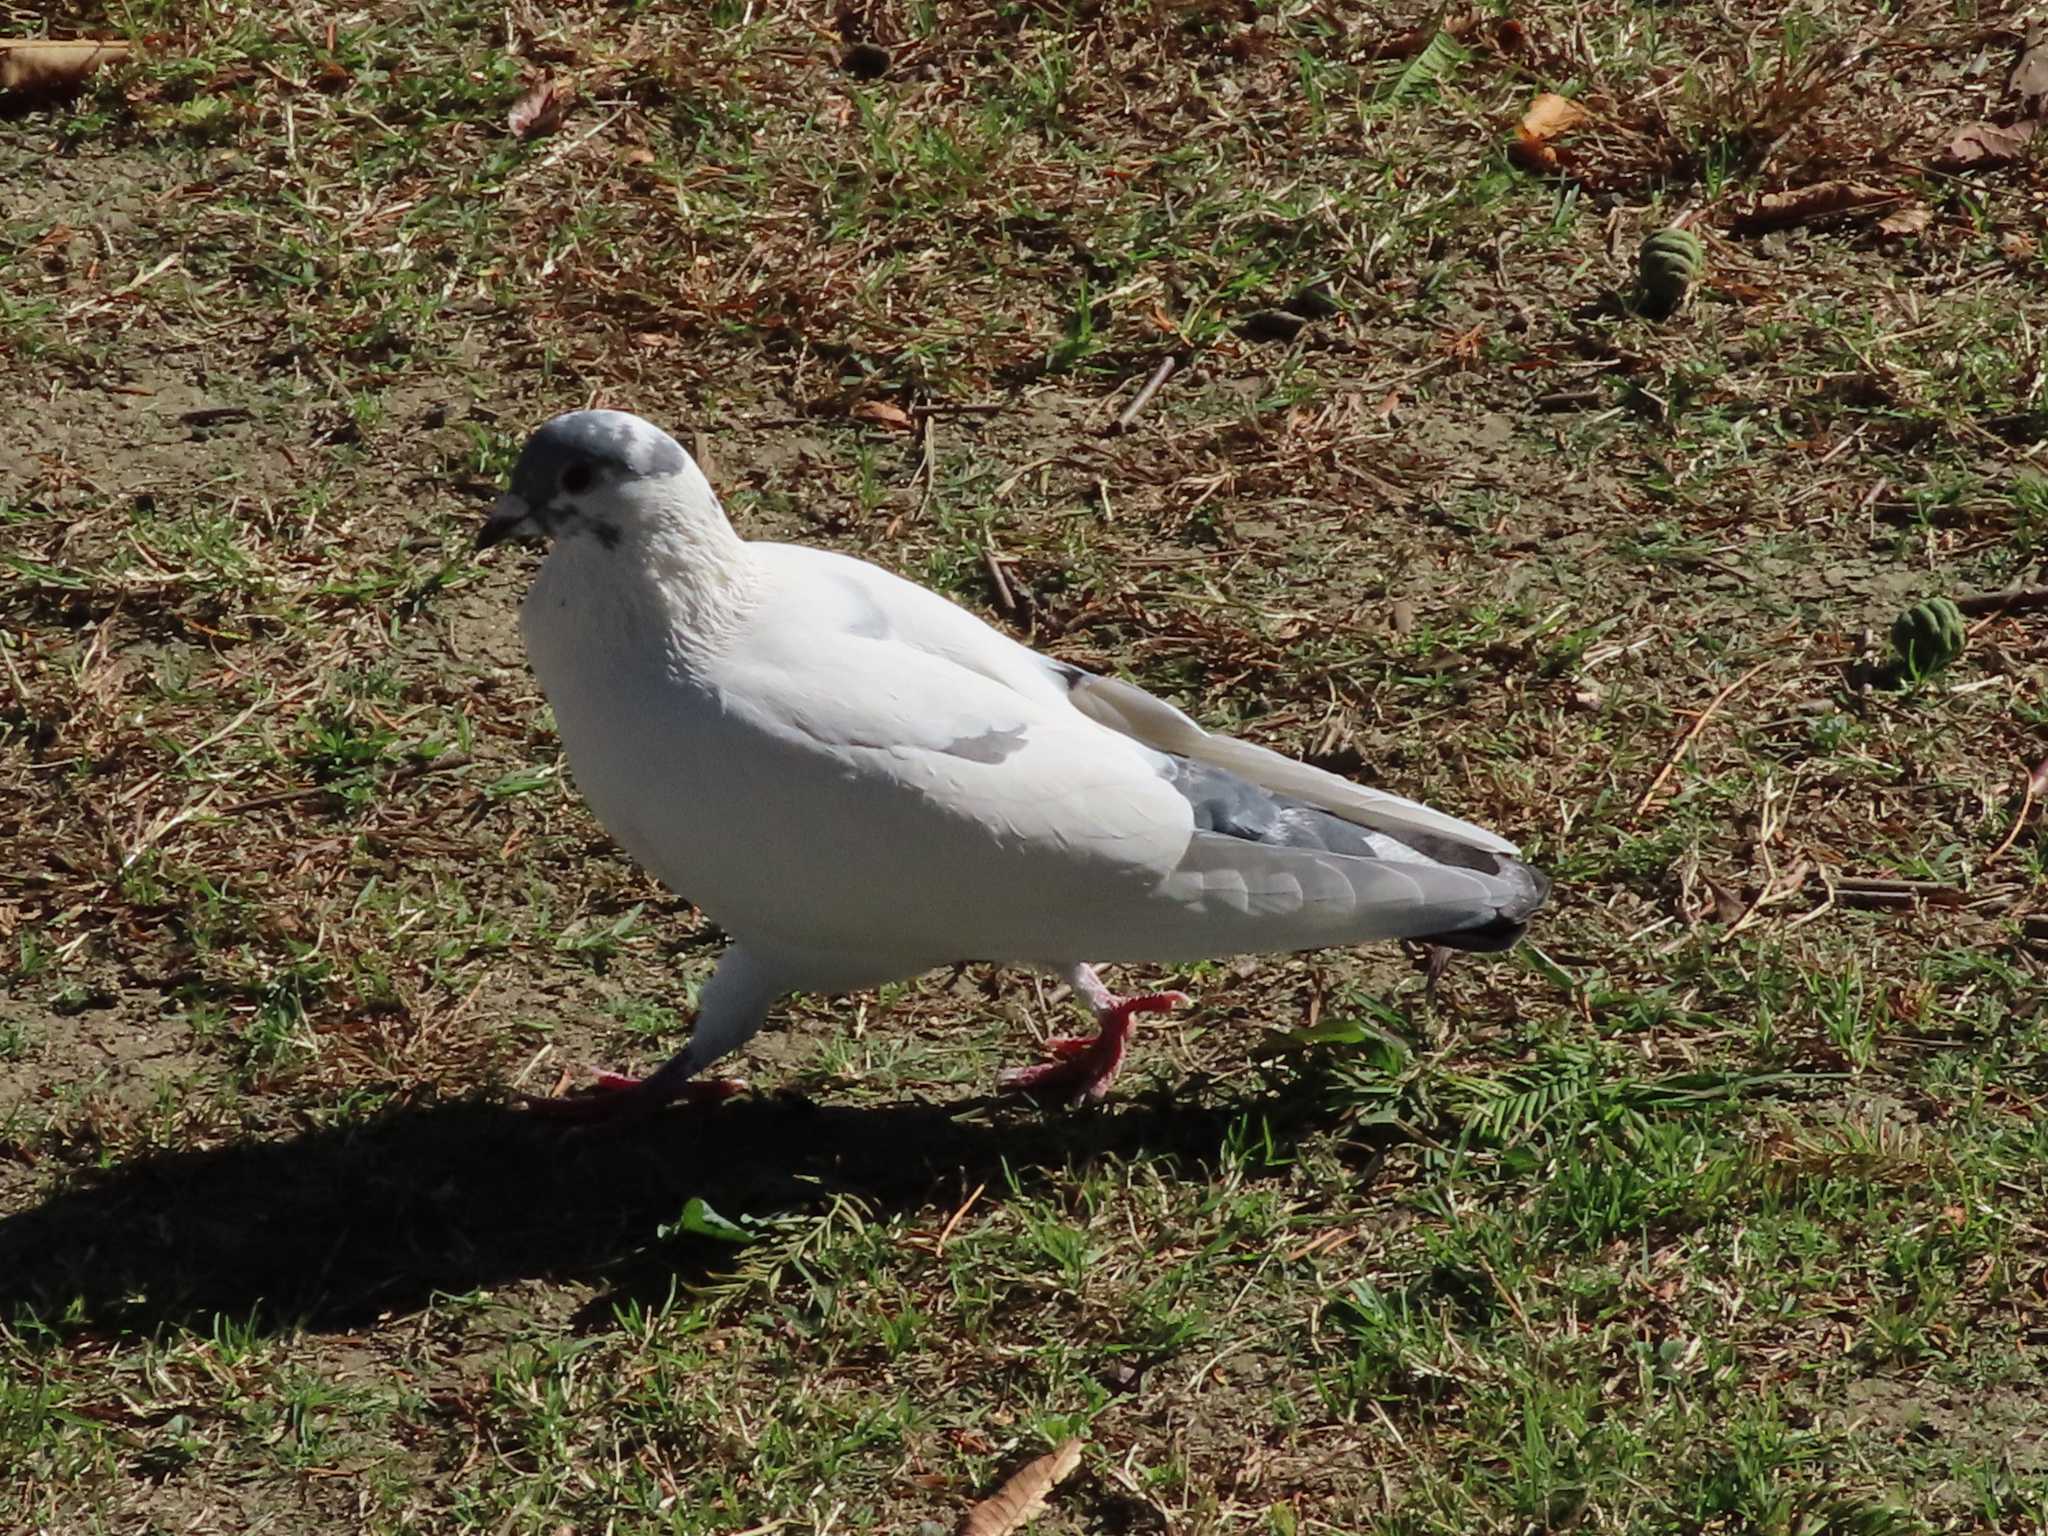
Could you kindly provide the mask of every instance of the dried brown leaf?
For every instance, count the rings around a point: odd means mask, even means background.
[[[969,1508],[959,1526],[959,1536],[1008,1536],[1041,1512],[1048,1494],[1074,1471],[1081,1459],[1083,1442],[1077,1437],[1064,1442],[1059,1448],[1024,1465],[987,1499]]]
[[[1903,207],[1879,220],[1877,228],[1885,235],[1896,238],[1918,234],[1926,229],[1932,221],[1932,210],[1923,204],[1914,204]]]
[[[1738,889],[1708,876],[1705,881],[1712,898],[1712,904],[1716,920],[1725,925],[1731,925],[1739,921],[1748,911],[1749,903]]]
[[[2034,799],[2048,801],[2048,758],[2044,758],[2031,772],[2028,782],[2028,787]]]
[[[1551,173],[1560,169],[1561,159],[1551,142],[1591,116],[1584,107],[1566,97],[1546,92],[1535,96],[1517,127],[1515,140],[1510,147],[1511,157],[1526,169],[1541,173]]]
[[[1736,234],[1748,235],[1797,226],[1844,215],[1861,214],[1901,202],[1899,193],[1855,182],[1827,181],[1783,192],[1767,194],[1736,215],[1732,227]]]
[[[129,42],[89,40],[63,41],[26,40],[22,41],[0,41],[0,89],[27,95],[54,95],[76,90],[96,69],[127,57],[133,49]]]
[[[2007,81],[2008,91],[2018,98],[2023,111],[2036,119],[2048,115],[2048,25],[2037,25],[2029,31]]]
[[[577,96],[573,81],[551,77],[538,83],[521,96],[508,112],[507,127],[516,137],[527,138],[550,133],[560,126]]]
[[[1583,106],[1563,96],[1546,92],[1535,96],[1520,122],[1520,132],[1527,137],[1542,141],[1554,139],[1585,120],[1590,114]]]
[[[2029,121],[2006,126],[1982,122],[1970,124],[1958,130],[1941,149],[1934,162],[1937,169],[1952,171],[1994,167],[2012,163],[2023,155],[2039,124]]]
[[[855,419],[868,422],[898,431],[911,431],[915,424],[913,418],[899,407],[885,401],[871,400],[862,400],[852,406],[849,414]]]

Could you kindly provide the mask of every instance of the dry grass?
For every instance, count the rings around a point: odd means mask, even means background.
[[[1090,1446],[1042,1528],[1073,1531],[2038,1530],[2043,1526],[2043,823],[2022,788],[2048,721],[2040,608],[1979,612],[1963,660],[1915,688],[1877,686],[1890,618],[1911,600],[2042,583],[2041,161],[1937,170],[1957,127],[2016,116],[2005,82],[2024,19],[1937,6],[1548,5],[1470,17],[1348,4],[492,6],[64,6],[49,25],[138,36],[145,64],[0,124],[0,353],[13,406],[0,437],[0,1414],[1,1510],[25,1528],[487,1530],[919,1530],[1072,1433]],[[801,1000],[749,1069],[764,1096],[620,1137],[559,1136],[503,1107],[505,1089],[674,1048],[718,938],[605,844],[567,782],[510,623],[524,571],[469,559],[479,507],[534,420],[591,399],[635,408],[695,442],[746,532],[835,545],[931,583],[1068,658],[1124,670],[1209,720],[1504,828],[1559,877],[1555,910],[1517,960],[1454,969],[1432,1014],[1397,953],[1217,964],[1178,978],[1204,1005],[1154,1031],[1119,1104],[1049,1119],[983,1097],[991,1072],[1059,1019],[1027,979],[972,970],[857,1000]],[[1706,236],[1707,278],[1665,324],[1628,307],[1638,240],[1680,219]],[[1510,158],[1513,124],[1543,89],[1592,108],[1546,177]],[[542,80],[578,89],[554,133],[518,139],[505,114]]]

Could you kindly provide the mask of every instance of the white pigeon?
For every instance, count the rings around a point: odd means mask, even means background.
[[[1101,1099],[1121,1067],[1133,1016],[1185,1001],[1179,994],[1113,995],[1088,962],[1162,962],[1408,938],[1472,951],[1510,948],[1545,898],[1550,882],[1502,838],[1459,819],[1213,732],[1137,687],[1041,656],[942,597],[856,558],[737,536],[692,457],[665,432],[631,414],[591,409],[558,416],[532,433],[477,542],[536,535],[551,544],[521,612],[522,634],[581,792],[613,838],[729,935],[686,1047],[645,1080],[603,1074],[597,1094],[542,1102],[584,1119],[736,1091],[737,1085],[692,1080],[752,1037],[784,993],[861,990],[962,961],[1012,962],[1060,973],[1100,1021],[1096,1038],[1051,1041],[1054,1061],[1001,1074],[1001,1087],[1080,1102]]]

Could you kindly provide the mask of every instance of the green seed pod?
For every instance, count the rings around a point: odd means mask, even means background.
[[[1659,319],[1676,311],[1706,269],[1706,251],[1701,239],[1689,229],[1671,228],[1655,232],[1643,241],[1638,254],[1639,281],[1638,308]]]
[[[1966,639],[1963,617],[1953,601],[1939,597],[1920,602],[1901,613],[1891,627],[1891,638],[1898,655],[1895,668],[1905,679],[1922,679],[1952,664],[1964,651]]]

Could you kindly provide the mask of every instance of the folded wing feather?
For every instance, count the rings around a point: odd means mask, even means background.
[[[1485,851],[1512,856],[1520,852],[1514,844],[1480,827],[1398,796],[1368,788],[1258,746],[1204,730],[1181,711],[1132,684],[1063,666],[1074,707],[1092,720],[1157,750],[1222,768],[1273,792],[1284,794],[1357,825],[1398,834],[1404,830],[1453,839]]]

